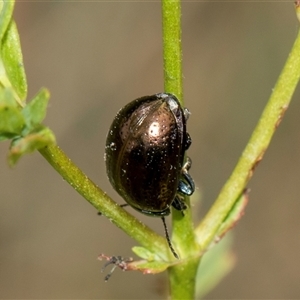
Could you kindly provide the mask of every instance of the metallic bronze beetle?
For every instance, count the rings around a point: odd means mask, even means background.
[[[165,225],[164,217],[170,214],[170,205],[183,212],[187,207],[183,199],[183,195],[191,195],[195,189],[194,182],[188,172],[191,166],[191,161],[187,156],[185,160],[185,152],[191,144],[191,139],[186,130],[186,122],[190,114],[188,110],[182,108],[178,100],[174,95],[166,93],[161,93],[150,96],[145,96],[132,101],[120,110],[114,119],[107,136],[105,154],[107,173],[109,179],[113,187],[128,204],[138,211],[149,216],[157,216],[162,218]],[[178,257],[171,244],[165,227],[168,242],[174,255]]]

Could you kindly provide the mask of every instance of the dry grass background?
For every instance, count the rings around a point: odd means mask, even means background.
[[[140,96],[163,91],[161,36],[161,15],[159,2],[63,2],[16,2],[15,17],[19,28],[28,78],[30,97],[42,86],[48,87],[52,94],[46,122],[57,136],[58,144],[90,178],[121,203],[121,199],[112,189],[106,177],[103,158],[106,133],[115,114],[124,104]],[[188,153],[194,162],[191,172],[202,195],[203,203],[200,210],[195,213],[201,216],[206,212],[233,168],[251,133],[269,96],[298,31],[298,26],[292,2],[183,2],[183,56],[185,104],[193,112],[187,126],[194,141]],[[133,299],[164,299],[165,274],[153,276],[132,272],[124,273],[117,270],[109,282],[105,284],[100,270],[102,263],[96,260],[98,253],[131,255],[131,248],[135,243],[103,217],[98,217],[96,211],[69,186],[61,178],[38,153],[24,157],[14,169],[9,169],[5,160],[8,143],[1,143],[0,148],[0,297],[10,299],[22,298]],[[210,295],[206,299],[236,299],[299,298],[300,203],[299,199],[300,161],[299,90],[293,101],[266,154],[249,185],[251,189],[250,200],[245,215],[234,231],[237,266]],[[138,215],[142,220],[159,232],[164,233],[160,221]]]

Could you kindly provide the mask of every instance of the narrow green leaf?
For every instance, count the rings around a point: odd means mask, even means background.
[[[234,205],[226,218],[223,222],[219,229],[215,239],[217,241],[221,239],[228,231],[234,227],[244,214],[245,208],[248,203],[249,197],[249,190],[245,189]]]
[[[245,189],[242,193],[238,198],[230,211],[223,221],[211,244],[213,244],[217,243],[224,237],[226,233],[232,229],[238,222],[244,214],[245,209],[249,199],[249,189]],[[200,237],[196,231],[196,237],[199,243],[201,242],[201,235]]]
[[[168,268],[169,268],[171,264],[167,262],[163,261],[152,261],[150,262],[146,260],[142,260],[138,261],[135,261],[128,263],[127,270],[131,270],[140,271],[145,274],[155,274],[160,273],[164,271]]]
[[[9,24],[11,20],[15,1],[13,0],[9,1],[1,0],[0,3],[0,41],[2,41],[4,35]]]
[[[136,246],[132,248],[132,250],[135,254],[141,258],[145,259],[149,261],[150,261],[154,260],[154,256],[156,256],[152,253],[154,252],[152,252],[147,249],[143,247],[137,246]]]
[[[42,122],[45,117],[46,113],[46,110],[50,95],[48,90],[47,89],[43,89],[23,108],[22,113],[25,119],[26,125],[26,131],[24,134],[31,131],[32,130],[38,125]]]
[[[42,126],[41,126],[39,130],[24,137],[16,139],[12,142],[8,158],[9,164],[12,166],[16,164],[16,163],[22,155],[26,154],[45,147],[49,145],[55,144],[55,137],[53,133],[49,128]]]
[[[25,100],[27,95],[27,85],[25,72],[24,68],[20,42],[17,28],[15,23],[12,19],[2,41],[1,55],[6,74],[12,86],[19,98],[20,105],[22,106],[25,104]]]

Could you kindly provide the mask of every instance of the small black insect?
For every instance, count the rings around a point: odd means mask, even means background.
[[[168,243],[175,257],[179,257],[173,248],[167,230],[164,217],[170,214],[170,205],[181,212],[187,208],[183,199],[183,195],[191,195],[195,189],[194,182],[188,172],[191,166],[191,161],[188,157],[184,160],[185,152],[189,147],[191,143],[190,135],[186,132],[186,122],[190,114],[188,110],[182,108],[178,100],[174,95],[167,93],[161,93],[139,98],[131,102],[121,109],[114,119],[107,136],[105,155],[107,174],[112,186],[124,199],[130,206],[142,213],[151,216],[156,216],[162,218]]]

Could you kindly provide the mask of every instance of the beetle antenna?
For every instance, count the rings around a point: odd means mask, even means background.
[[[175,258],[179,259],[179,256],[178,255],[174,249],[171,242],[167,227],[165,220],[165,218],[163,217],[161,217],[163,224],[165,232],[165,234],[169,247]]]

